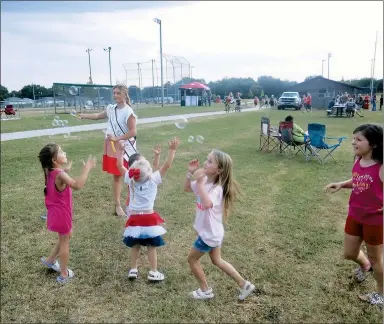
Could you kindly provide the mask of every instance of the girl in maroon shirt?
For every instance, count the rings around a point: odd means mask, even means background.
[[[366,295],[358,296],[363,300],[373,304],[383,305],[383,177],[383,129],[380,125],[366,124],[357,127],[353,133],[354,135],[352,144],[356,158],[352,171],[352,178],[346,181],[337,183],[332,183],[326,186],[325,191],[330,193],[334,193],[342,188],[351,188],[352,191],[349,202],[349,211],[345,226],[344,251],[344,257],[361,265],[355,272],[355,278],[357,282],[361,282],[365,280],[369,272],[373,270],[374,275],[377,285],[377,291]],[[366,246],[368,258],[360,248],[363,240]]]

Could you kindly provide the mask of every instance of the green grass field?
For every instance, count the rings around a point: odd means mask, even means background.
[[[69,114],[70,110],[68,107],[67,113],[64,113],[64,109],[56,110],[59,112],[55,114],[53,109],[47,111],[46,116],[43,110],[37,111],[32,110],[20,111],[21,119],[10,121],[1,121],[1,133],[6,133],[26,130],[45,129],[53,128],[52,121],[55,116],[59,116],[63,120],[68,120],[67,126],[75,126],[83,124],[101,123],[107,120],[101,120],[97,121],[93,120],[84,120],[80,121]],[[137,108],[134,104],[133,109],[139,118],[145,118],[163,116],[185,114],[206,112],[219,111],[224,110],[224,104],[214,104],[210,107],[185,107],[175,106],[153,107],[143,107]],[[91,112],[90,110],[83,113]],[[248,106],[252,108],[252,105]]]
[[[359,122],[380,122],[381,113],[365,113],[366,117],[355,120],[342,118],[327,119],[322,112],[304,113],[277,111],[263,111],[236,114],[190,121],[183,131],[170,124],[146,125],[138,130],[138,147],[147,157],[152,159],[151,148],[158,143],[165,145],[170,136],[178,136],[183,140],[173,165],[159,190],[156,209],[166,220],[166,247],[159,249],[158,256],[159,270],[165,273],[167,279],[161,284],[149,284],[146,279],[148,264],[145,252],[140,257],[139,278],[135,283],[127,280],[130,250],[122,244],[124,221],[112,215],[111,177],[101,171],[101,162],[91,174],[85,188],[74,193],[74,234],[71,243],[70,268],[76,272],[76,278],[64,287],[57,284],[55,274],[46,270],[39,262],[40,257],[48,255],[56,239],[55,235],[47,231],[40,215],[45,212],[43,195],[44,177],[36,155],[49,140],[60,144],[74,163],[71,175],[77,176],[81,169],[81,160],[94,153],[101,160],[103,140],[101,131],[74,134],[77,138],[69,140],[61,136],[4,142],[1,148],[2,225],[1,274],[1,315],[3,323],[16,322],[115,323],[119,322],[188,323],[206,322],[215,323],[245,322],[250,323],[382,323],[382,314],[379,308],[362,303],[357,295],[375,290],[372,275],[361,285],[355,284],[351,276],[356,265],[342,259],[343,226],[346,217],[349,191],[344,191],[328,197],[323,192],[323,187],[330,182],[350,178],[353,157],[351,147],[352,132]],[[193,228],[194,212],[194,200],[192,195],[182,191],[187,162],[194,157],[203,160],[213,147],[229,152],[234,161],[235,175],[244,192],[229,220],[222,249],[223,257],[234,265],[241,274],[257,286],[256,293],[242,303],[238,303],[235,283],[211,264],[207,256],[202,261],[209,283],[215,290],[216,297],[208,302],[190,300],[187,294],[198,286],[188,267],[187,256],[195,237]],[[288,114],[293,114],[296,123],[305,129],[309,122],[326,123],[329,136],[348,136],[334,156],[339,163],[329,161],[324,166],[315,161],[306,162],[302,156],[292,158],[259,151],[260,116],[268,114],[275,125]],[[203,146],[187,142],[188,135],[201,135],[206,139]]]

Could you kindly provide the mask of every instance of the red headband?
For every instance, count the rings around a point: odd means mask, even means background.
[[[136,168],[133,168],[129,169],[129,178],[132,178],[133,177],[135,181],[139,180],[140,176],[140,169]]]

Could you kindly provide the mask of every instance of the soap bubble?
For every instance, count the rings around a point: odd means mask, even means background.
[[[64,138],[70,138],[71,137],[71,133],[69,132],[65,134],[64,133]]]
[[[63,125],[67,125],[68,124],[68,120],[64,120],[61,122],[65,124]]]
[[[54,119],[59,120],[60,118],[60,117],[56,115],[54,118]]]
[[[188,122],[188,121],[185,117],[182,116],[178,117],[178,118],[175,123],[176,127],[180,129],[184,129],[186,126]]]
[[[52,126],[56,127],[59,126],[59,120],[58,119],[54,119],[52,122]]]
[[[70,94],[74,96],[78,94],[78,88],[75,86],[71,86],[68,91],[69,91]]]
[[[192,136],[192,135],[188,137],[188,142],[192,143],[192,141],[193,143],[195,139],[194,136]]]
[[[72,109],[70,112],[71,115],[75,117],[77,116],[77,113],[75,109]]]
[[[203,144],[204,140],[204,137],[200,135],[196,136],[196,141],[201,144]]]

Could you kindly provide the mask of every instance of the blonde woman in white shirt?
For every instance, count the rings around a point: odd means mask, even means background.
[[[79,118],[84,119],[98,120],[108,118],[108,124],[104,143],[103,166],[103,171],[113,175],[113,186],[112,184],[115,207],[115,214],[119,216],[126,216],[124,210],[122,209],[120,200],[122,185],[122,175],[118,169],[117,166],[115,143],[119,141],[124,141],[126,144],[124,158],[124,165],[128,168],[128,160],[130,155],[137,153],[136,144],[136,131],[137,117],[132,110],[128,93],[128,88],[124,85],[116,85],[113,89],[113,95],[116,105],[108,105],[106,109],[102,112],[93,114],[80,114]]]
[[[212,263],[235,280],[239,287],[240,291],[239,299],[243,300],[251,294],[254,290],[255,286],[241,276],[231,264],[221,258],[221,245],[224,237],[223,216],[227,218],[236,199],[236,196],[239,191],[237,183],[234,179],[232,170],[233,166],[232,160],[228,154],[214,149],[208,156],[202,168],[199,169],[199,164],[198,160],[189,161],[187,177],[184,186],[185,191],[194,193],[196,197],[196,214],[194,226],[198,236],[188,256],[188,261],[192,272],[196,278],[199,284],[199,288],[192,292],[192,298],[197,299],[210,299],[214,297],[213,290],[209,287],[203,270],[200,264],[200,258],[209,252]]]

